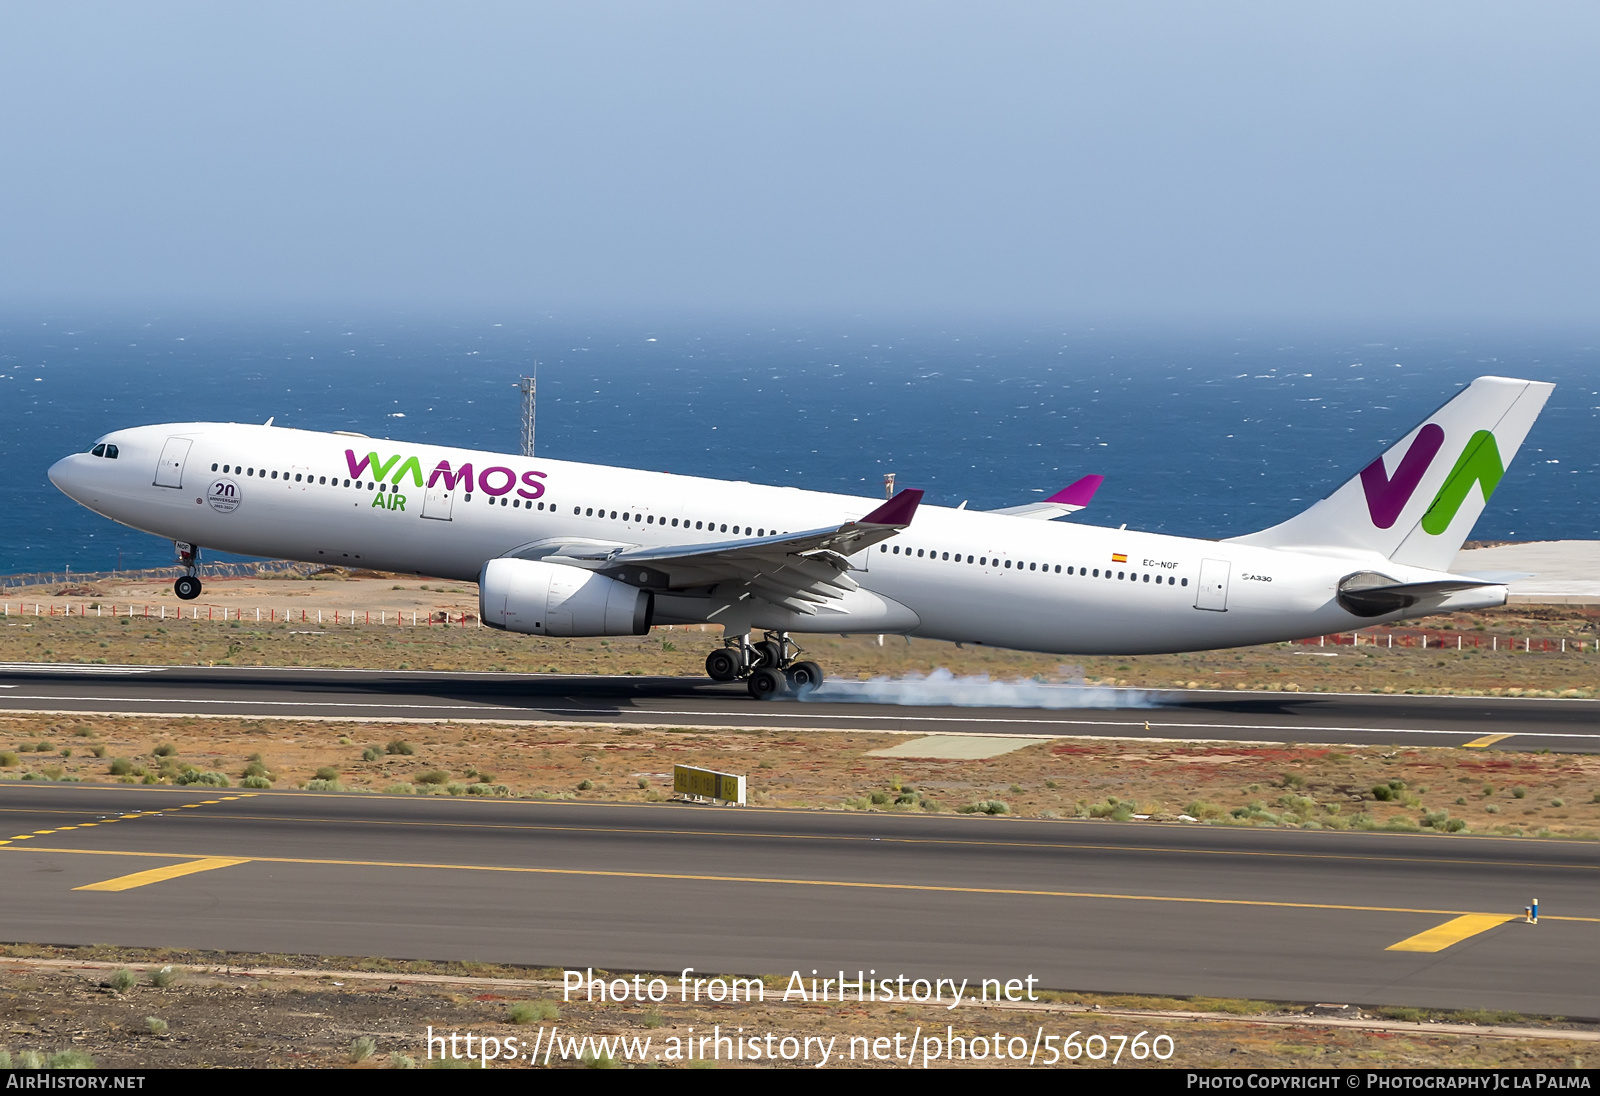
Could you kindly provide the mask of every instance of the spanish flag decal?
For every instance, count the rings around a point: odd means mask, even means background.
[[[1113,553],[1112,557],[1112,561],[1118,563],[1126,563],[1127,559],[1126,554],[1118,553]]]

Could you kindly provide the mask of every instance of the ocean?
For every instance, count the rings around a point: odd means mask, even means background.
[[[1295,513],[1343,482],[1475,376],[1494,374],[1554,381],[1558,387],[1473,533],[1475,539],[1600,539],[1600,335],[1519,328],[1453,331],[1401,325],[1151,325],[1018,321],[646,319],[492,315],[423,318],[372,312],[337,317],[61,313],[0,317],[0,573],[167,566],[171,543],[115,525],[77,506],[47,482],[47,466],[116,427],[171,421],[259,422],[512,452],[520,448],[519,375],[538,363],[537,454],[547,457],[881,497],[883,474],[927,491],[929,503],[988,509],[1036,500],[1089,472],[1107,481],[1078,522],[1219,539],[1271,525]]]

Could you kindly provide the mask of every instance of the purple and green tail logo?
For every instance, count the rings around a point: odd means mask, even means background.
[[[1381,456],[1361,471],[1360,478],[1371,518],[1376,528],[1389,529],[1396,522],[1443,445],[1446,436],[1440,426],[1431,422],[1422,428],[1402,458],[1391,479]],[[1493,433],[1480,429],[1473,434],[1446,480],[1421,519],[1422,529],[1431,535],[1440,535],[1449,527],[1474,484],[1480,484],[1485,501],[1489,499],[1504,474],[1504,468]]]

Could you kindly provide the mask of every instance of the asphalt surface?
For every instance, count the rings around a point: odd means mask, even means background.
[[[276,716],[346,719],[473,719],[718,727],[727,726],[1062,736],[1073,735],[1201,740],[1462,746],[1489,736],[1505,736],[1487,749],[1600,753],[1600,701],[1343,694],[1090,689],[1078,695],[1107,707],[1065,707],[1076,695],[1061,687],[1030,686],[1003,693],[1011,706],[995,707],[992,691],[901,685],[891,690],[901,702],[754,701],[739,684],[721,685],[698,679],[346,670],[0,665],[0,710],[114,714]],[[938,698],[938,705],[904,702]],[[967,704],[950,704],[964,691]]]
[[[274,953],[477,960],[576,968],[821,975],[1027,979],[1047,988],[1449,1008],[1488,1008],[1593,1019],[1600,1009],[1600,846],[1586,842],[1238,829],[1196,826],[619,805],[15,783],[0,785],[0,861],[6,941],[166,946]],[[1515,914],[1537,897],[1543,914],[1537,926],[1509,919],[1435,952],[1389,951],[1393,944],[1468,914]],[[193,872],[121,889],[77,889],[178,864]]]

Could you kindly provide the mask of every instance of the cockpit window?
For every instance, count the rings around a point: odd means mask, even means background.
[[[104,457],[106,447],[104,443],[100,443],[95,445],[91,450],[91,454],[97,457]]]
[[[105,448],[105,457],[109,459],[117,459],[119,454],[118,446],[114,444],[107,444]]]

